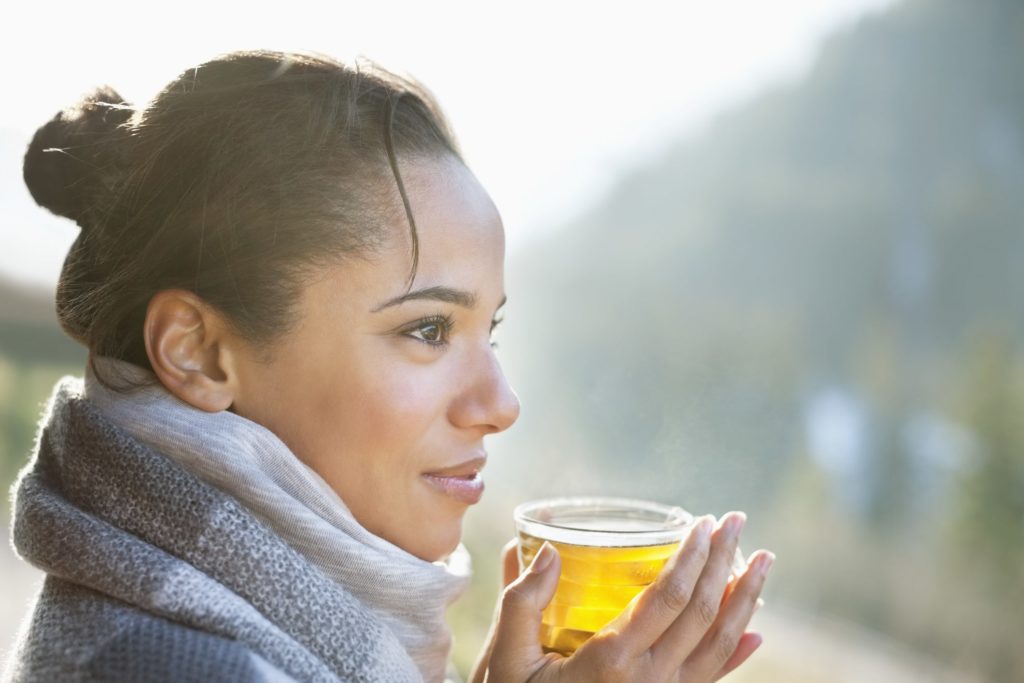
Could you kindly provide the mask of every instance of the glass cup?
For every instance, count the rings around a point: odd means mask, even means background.
[[[633,499],[598,497],[570,497],[527,502],[516,507],[513,514],[517,530],[520,573],[524,571],[546,540],[560,553],[561,572],[555,595],[543,612],[540,637],[543,651],[570,655],[588,639],[622,612],[634,597],[656,579],[667,561],[687,535],[695,520],[690,513],[679,507]],[[746,566],[742,553],[737,549],[723,601]]]

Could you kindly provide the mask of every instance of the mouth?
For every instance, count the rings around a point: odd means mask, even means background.
[[[445,477],[464,479],[471,479],[477,476],[484,467],[486,463],[487,457],[486,452],[457,464],[425,473],[426,476]]]
[[[483,479],[480,473],[486,462],[486,454],[458,464],[422,474],[423,479],[437,492],[462,503],[471,505],[479,502],[483,494],[485,486]]]

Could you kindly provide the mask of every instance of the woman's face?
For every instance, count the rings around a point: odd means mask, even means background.
[[[402,172],[419,235],[419,266],[409,295],[404,294],[411,264],[411,240],[406,226],[394,226],[391,241],[381,255],[324,269],[304,290],[301,323],[276,347],[269,365],[249,356],[239,367],[240,391],[232,410],[269,428],[337,492],[363,527],[424,560],[435,561],[450,553],[460,541],[463,515],[482,491],[482,479],[473,473],[484,463],[484,436],[506,430],[519,416],[519,402],[503,374],[490,339],[495,318],[505,299],[503,278],[504,232],[496,207],[471,173],[457,160],[444,160],[405,165]]]

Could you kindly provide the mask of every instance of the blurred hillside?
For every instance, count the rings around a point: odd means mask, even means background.
[[[0,484],[6,492],[17,470],[26,462],[35,434],[35,427],[44,403],[57,379],[64,373],[81,374],[86,358],[86,350],[68,338],[56,322],[53,293],[40,288],[23,286],[0,279]],[[0,515],[0,522],[8,519],[9,511],[6,505]]]
[[[7,281],[0,277],[0,352],[7,360],[25,365],[57,363],[78,364],[85,358],[85,350],[66,336],[57,323],[54,307],[54,293],[41,288]]]
[[[746,536],[780,554],[771,590],[789,603],[851,619],[958,665],[970,666],[1000,681],[1024,680],[1024,475],[1024,268],[1024,3],[1009,0],[907,2],[831,37],[805,81],[773,89],[718,119],[701,135],[666,144],[663,159],[632,171],[606,198],[556,237],[510,264],[515,323],[502,333],[507,365],[524,405],[523,419],[505,440],[506,476],[526,473],[516,490],[536,495],[595,491],[663,498],[700,512],[743,508],[752,515]]]

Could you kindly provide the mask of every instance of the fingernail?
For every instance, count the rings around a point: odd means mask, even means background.
[[[757,598],[755,606],[753,612],[756,613],[760,608],[764,606],[764,600],[760,598]]]
[[[776,557],[774,553],[768,552],[759,557],[758,570],[762,575],[766,575],[774,563]]]
[[[545,541],[530,565],[529,571],[535,574],[542,573],[551,563],[556,552],[553,546],[547,541]]]
[[[726,522],[726,531],[731,535],[738,535],[745,524],[746,520],[746,515],[742,512],[737,512],[732,514]]]

